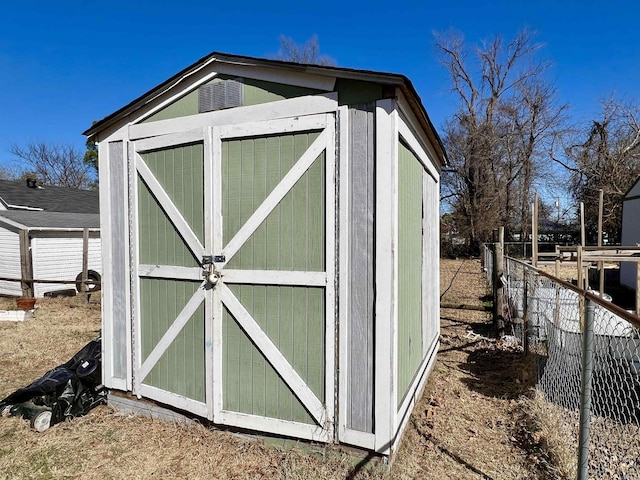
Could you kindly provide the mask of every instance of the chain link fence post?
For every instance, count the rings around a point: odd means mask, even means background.
[[[504,300],[503,296],[504,292],[503,277],[504,279],[504,227],[500,227],[494,230],[494,237],[493,278],[493,286],[492,290],[493,298],[493,321],[498,333],[498,337],[503,337],[505,328],[504,313]]]
[[[580,404],[580,409],[578,453],[578,480],[587,480],[589,471],[589,435],[591,416],[592,386],[594,353],[594,323],[595,305],[588,297],[586,301],[584,326],[582,348],[582,366]]]

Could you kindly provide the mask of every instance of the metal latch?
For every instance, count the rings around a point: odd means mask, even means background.
[[[203,276],[210,285],[215,285],[221,277],[221,274],[216,269],[214,264],[220,256],[203,256],[202,258]],[[224,256],[223,259],[224,262]]]

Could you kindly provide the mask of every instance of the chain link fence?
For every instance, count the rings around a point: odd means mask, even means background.
[[[490,288],[492,287],[493,277],[493,252],[490,246],[486,244],[481,244],[481,265],[483,269],[486,273]]]
[[[503,315],[507,322],[506,333],[517,337],[535,361],[536,373],[536,388],[546,405],[547,416],[553,419],[558,435],[571,455],[572,467],[564,471],[576,472],[577,478],[640,479],[640,324],[638,318],[593,294],[538,270],[523,262],[505,256],[503,283]],[[482,262],[490,285],[493,280],[493,253],[489,245],[482,248]]]
[[[535,362],[536,372],[536,388],[550,412],[562,442],[573,454],[569,461],[573,463],[568,470],[578,478],[627,479],[640,479],[640,322],[636,316],[592,294],[536,269],[522,261],[504,257],[504,316],[507,321],[507,333],[518,337]],[[484,263],[490,282],[492,262],[485,258]],[[489,249],[485,248],[482,255],[488,255]]]

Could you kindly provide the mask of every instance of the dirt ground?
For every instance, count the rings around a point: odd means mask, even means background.
[[[411,426],[407,432],[392,473],[406,478],[497,479],[548,479],[556,476],[540,447],[529,433],[524,397],[531,394],[533,376],[519,348],[495,340],[489,312],[458,309],[441,309],[441,344],[436,366],[428,381],[423,397],[414,410]],[[478,260],[441,260],[441,303],[480,307],[486,304],[487,286]],[[413,472],[404,469],[413,463]],[[413,462],[406,458],[413,457]]]
[[[198,424],[178,425],[116,412],[107,407],[99,407],[86,416],[56,426],[42,433],[34,432],[27,422],[17,417],[0,418],[0,480],[19,478],[47,479],[172,478],[219,478],[258,479],[262,478],[391,479],[544,479],[556,477],[539,442],[530,432],[523,396],[529,394],[531,381],[522,355],[517,348],[494,340],[488,313],[474,310],[441,309],[441,346],[435,368],[415,409],[391,469],[357,455],[351,450],[298,443],[284,447],[259,440],[242,438],[227,432],[212,430]],[[20,323],[0,322],[0,398],[29,383],[51,368],[64,362],[96,335],[100,327],[100,302],[96,297],[88,304],[80,298],[39,300],[35,319]],[[479,262],[472,260],[442,260],[441,265],[442,302],[480,306],[486,299],[486,286]],[[8,304],[0,300],[0,310],[9,308]]]

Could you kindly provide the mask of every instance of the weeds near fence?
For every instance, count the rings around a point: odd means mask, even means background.
[[[535,365],[535,396],[528,404],[526,415],[531,443],[539,445],[562,478],[640,479],[640,319],[605,300],[512,258],[505,257],[504,317],[507,321],[507,332],[519,338]],[[492,263],[485,250],[485,266],[490,281]]]
[[[548,471],[563,479],[575,479],[577,474],[576,461],[577,441],[567,441],[568,439],[577,438],[577,433],[572,428],[576,423],[575,412],[563,408],[548,401],[540,390],[535,390],[533,396],[522,403],[522,409],[525,416],[526,430],[530,445],[538,450],[541,462],[545,462]]]

